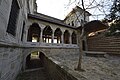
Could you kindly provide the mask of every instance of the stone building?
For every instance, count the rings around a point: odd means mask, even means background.
[[[83,15],[84,10],[78,6],[74,7],[76,8],[72,8],[74,9],[68,14],[64,20],[65,23],[72,26],[77,27],[78,27],[82,26],[84,18],[84,13]],[[85,23],[89,22],[89,16],[91,15],[87,10],[85,13]]]
[[[17,75],[23,70],[25,70],[27,57],[31,52],[38,51],[45,53],[48,57],[51,56],[56,55],[54,54],[59,53],[77,54],[79,53],[78,41],[78,36],[76,28],[77,27],[81,25],[79,22],[80,20],[82,24],[82,15],[78,17],[77,16],[79,13],[80,15],[82,10],[81,8],[77,6],[65,19],[66,20],[61,20],[36,12],[37,11],[37,7],[36,0],[0,0],[0,80],[14,80]],[[88,12],[86,12],[86,22],[88,22],[90,13]],[[78,18],[79,18],[79,20],[75,20]]]

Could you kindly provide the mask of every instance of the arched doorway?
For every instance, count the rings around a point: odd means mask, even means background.
[[[28,30],[28,34],[27,41],[32,42],[39,42],[40,38],[40,35],[41,29],[37,23],[33,23]]]
[[[86,43],[83,39],[82,41],[82,45],[83,49],[84,52],[86,49],[86,45],[85,47]]]
[[[61,32],[60,28],[57,28],[54,33],[54,43],[61,43],[61,39],[62,31]]]
[[[69,44],[70,42],[69,38],[70,40],[70,34],[68,30],[67,29],[64,33],[64,42],[65,44]]]
[[[26,67],[24,68],[29,69],[31,69],[40,68],[44,66],[42,65],[43,63],[42,59],[43,61],[42,57],[43,59],[42,55],[43,57],[43,53],[38,51],[35,51],[31,53],[26,57]]]
[[[77,36],[75,32],[73,32],[72,35],[72,44],[77,44]]]
[[[42,35],[43,39],[43,42],[48,43],[52,43],[52,34],[53,32],[50,26],[46,26],[43,31],[43,37]]]

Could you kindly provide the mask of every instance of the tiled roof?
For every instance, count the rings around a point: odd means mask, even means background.
[[[48,22],[59,25],[64,26],[69,28],[76,29],[72,26],[68,25],[63,22],[64,21],[50,16],[48,16],[40,13],[37,13],[33,14],[28,14],[28,17],[31,18],[32,18],[44,21]]]
[[[72,9],[72,11],[68,14],[64,20],[64,21],[71,16],[71,14],[75,13],[77,11],[82,11],[83,14],[83,9],[81,7],[77,6],[76,7]],[[88,14],[88,16],[92,15],[87,11],[84,12]]]
[[[106,29],[110,26],[105,25],[105,24],[98,20],[95,20],[91,21],[87,23],[84,25],[85,29],[85,31],[90,32],[94,32],[100,30]],[[82,29],[82,26],[81,26],[79,27],[78,28],[78,29]]]

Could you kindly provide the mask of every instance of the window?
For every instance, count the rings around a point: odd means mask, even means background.
[[[73,32],[72,35],[72,44],[77,44],[77,36],[75,32]]]
[[[81,24],[85,23],[84,22],[81,18]]]
[[[87,22],[88,21],[84,21],[86,25]]]
[[[83,26],[84,22],[85,21],[81,19],[81,26]]]
[[[11,10],[10,14],[9,19],[7,30],[7,32],[13,35],[14,37],[16,33],[16,31],[17,20],[19,13],[19,4],[18,6],[17,0],[13,0],[12,3]]]
[[[3,0],[0,0],[0,5],[2,1]]]
[[[74,26],[74,21],[72,21],[72,26]]]
[[[64,33],[64,42],[65,44],[69,44],[70,42],[70,34],[68,30],[67,29]]]
[[[83,39],[82,44],[82,45],[84,52],[86,49],[86,45],[85,47],[86,43]]]
[[[25,22],[23,22],[23,26],[22,30],[21,41],[23,41],[23,37],[25,25]]]
[[[81,24],[86,24],[88,22],[81,19]]]

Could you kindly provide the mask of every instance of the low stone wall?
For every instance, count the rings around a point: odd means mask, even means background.
[[[60,65],[59,62],[56,61],[51,58],[46,57],[44,54],[42,56],[41,54],[41,59],[45,68],[45,69],[48,73],[48,75],[50,79],[51,80],[84,80],[86,79],[75,72],[67,67],[63,65]],[[76,78],[76,74],[78,76],[79,75],[79,79],[77,76]]]

